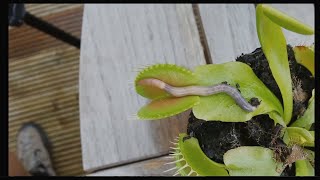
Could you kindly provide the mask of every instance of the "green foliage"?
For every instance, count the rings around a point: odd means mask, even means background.
[[[293,106],[292,85],[288,60],[286,41],[280,26],[271,21],[268,17],[266,17],[264,13],[264,9],[265,5],[258,5],[256,9],[257,27],[258,36],[260,41],[261,46],[265,55],[267,59],[272,73],[280,89],[283,98],[284,110],[284,119],[287,125],[291,119]]]
[[[239,83],[241,94],[247,101],[254,97],[258,98],[261,103],[255,111],[251,112],[247,112],[240,108],[230,96],[224,93],[208,96],[200,97],[200,103],[193,107],[193,112],[197,118],[207,120],[218,120],[226,122],[242,122],[250,120],[254,116],[262,114],[267,114],[270,112],[274,111],[281,115],[283,114],[281,103],[275,96],[254,73],[250,67],[250,66],[240,62],[226,62],[228,63],[205,65],[199,66],[195,68],[195,75],[199,78],[198,85],[208,86],[221,83],[221,82],[226,81],[234,87]]]
[[[268,17],[271,21],[280,26],[290,31],[305,35],[310,35],[314,34],[314,29],[300,22],[294,18],[268,5],[263,4],[257,5],[262,7],[264,15]]]
[[[314,147],[315,140],[314,137],[314,131],[309,131],[303,128],[295,127],[287,127],[285,130],[284,138],[283,139],[286,144],[289,145],[297,144],[303,146]]]
[[[290,72],[288,60],[287,49],[287,44],[281,28],[282,27],[294,32],[302,34],[307,34],[309,35],[314,33],[311,27],[307,26],[293,18],[275,9],[270,6],[263,4],[259,4],[256,9],[256,23],[259,40],[264,53],[267,59],[272,73],[278,85],[282,95],[284,107],[284,120],[288,125],[292,117],[293,103],[292,82]]]
[[[315,174],[314,169],[310,162],[307,160],[299,160],[295,162],[296,170],[296,176],[314,176]]]
[[[151,66],[144,69],[138,74],[135,80],[135,85],[136,91],[138,94],[142,96],[153,100],[158,99],[164,99],[162,98],[170,97],[171,95],[163,90],[150,86],[146,86],[137,84],[138,81],[142,79],[151,78],[155,78],[163,81],[173,86],[186,86],[193,85],[198,81],[193,73],[189,70],[183,67],[172,64],[158,64]]]
[[[275,161],[273,158],[273,151],[267,148],[256,146],[243,146],[227,151],[224,155],[224,162],[229,172],[230,176],[279,176],[281,173],[281,168],[283,164]]]
[[[176,164],[178,169],[182,169],[178,172],[183,175],[189,175],[210,176],[227,176],[229,175],[226,169],[224,164],[217,163],[208,158],[203,152],[200,147],[197,139],[192,137],[186,139],[187,135],[187,134],[183,133],[179,135],[179,139],[176,152],[177,155],[175,156],[176,161],[179,161]],[[185,140],[183,139],[186,138]]]
[[[191,108],[195,105],[199,103],[199,97],[197,96],[188,96],[184,97],[176,97],[178,98],[171,97],[160,99],[154,100],[152,101],[148,104],[144,106],[139,110],[137,114],[140,119],[145,120],[151,120],[164,118],[172,116],[178,114]]]
[[[241,62],[227,62],[229,63],[210,65],[197,66],[194,73],[180,66],[164,64],[150,67],[141,72],[136,80],[136,87],[139,94],[150,98],[152,101],[140,109],[137,114],[140,119],[159,119],[175,115],[193,107],[193,111],[196,117],[205,120],[215,120],[227,122],[242,122],[250,120],[254,116],[262,114],[276,113],[282,116],[283,113],[281,103],[275,96],[262,82],[254,73],[249,66]],[[139,85],[137,82],[142,79],[151,77],[162,80],[171,85],[181,86],[186,85],[191,85],[208,86],[218,84],[224,81],[235,87],[237,83],[239,85],[242,96],[248,101],[253,97],[258,98],[261,103],[256,110],[252,112],[248,112],[241,109],[229,95],[222,93],[216,95],[206,96],[196,96],[172,97],[163,90],[154,91],[151,86]],[[282,119],[278,117],[275,122],[285,125]],[[188,77],[187,83],[181,83]],[[170,75],[167,74],[171,74],[171,78],[163,78]]]
[[[139,80],[147,78],[155,78],[166,82],[171,85],[176,86],[187,86],[196,84],[197,79],[193,72],[183,67],[172,64],[158,64],[146,68],[140,72],[137,76],[135,81],[135,85],[137,93],[144,97],[151,99],[152,101],[148,104],[144,106],[138,111],[137,115],[140,119],[145,120],[151,120],[164,118],[172,116],[178,114],[191,108],[196,104],[200,102],[198,96],[194,96],[178,97],[180,98],[173,97],[168,93],[158,88],[151,86],[145,85],[141,85],[137,83]]]
[[[262,82],[254,73],[248,65],[240,62],[228,62],[228,63],[212,65],[197,66],[194,73],[182,67],[174,65],[162,64],[156,66],[152,66],[142,71],[138,76],[136,80],[136,85],[137,91],[140,95],[150,98],[152,101],[140,109],[137,116],[141,119],[159,119],[175,115],[193,107],[193,111],[196,117],[205,120],[218,120],[226,122],[243,122],[249,120],[254,116],[261,114],[266,114],[274,111],[275,112],[281,115],[283,115],[281,103],[267,87]],[[152,86],[140,85],[137,82],[145,78],[156,78],[162,80],[171,85],[180,86],[192,85],[207,86],[218,84],[226,80],[231,85],[235,86],[239,83],[242,96],[249,101],[251,98],[256,97],[262,102],[254,112],[248,112],[241,109],[229,95],[222,93],[216,95],[206,96],[196,96],[174,97],[171,96],[163,90],[154,91]],[[277,123],[285,124],[281,121]],[[184,81],[187,83],[182,83]]]
[[[314,68],[315,70],[314,61],[314,45],[313,45],[309,47],[305,46],[297,46],[293,48],[293,49],[295,56],[296,61],[300,64],[307,68],[312,74],[314,77]]]

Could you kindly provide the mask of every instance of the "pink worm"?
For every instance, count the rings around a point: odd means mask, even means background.
[[[170,85],[158,79],[152,78],[148,78],[139,81],[138,84],[141,85],[153,86],[166,91],[168,93],[175,97],[181,97],[190,95],[207,96],[220,93],[225,93],[232,97],[239,106],[243,109],[250,112],[254,111],[257,107],[253,106],[245,100],[237,89],[229,85],[225,84],[221,84],[210,86],[195,86],[175,87]]]

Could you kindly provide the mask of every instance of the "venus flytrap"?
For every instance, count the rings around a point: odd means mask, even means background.
[[[225,165],[223,164],[217,163],[211,160],[204,154],[199,146],[198,140],[196,138],[190,137],[188,138],[187,134],[183,133],[179,135],[177,147],[176,151],[171,154],[175,156],[175,158],[177,169],[176,173],[186,176],[196,175],[197,176],[227,176],[229,175]]]
[[[284,107],[284,120],[287,125],[290,122],[292,114],[293,105],[292,84],[288,60],[287,48],[287,44],[281,28],[282,27],[286,29],[297,33],[302,34],[310,35],[314,33],[313,29],[305,25],[283,13],[267,5],[259,4],[256,9],[256,22],[258,35],[261,46],[266,56],[269,63],[270,68],[275,79],[280,89],[282,95]]]
[[[311,47],[303,46],[297,46],[293,48],[294,54],[295,52],[295,57],[298,63],[302,65],[308,69],[312,74],[314,77],[314,45],[309,46]]]
[[[223,156],[223,164],[214,162],[203,153],[197,139],[186,134],[180,134],[177,143],[175,143],[173,156],[175,157],[176,171],[175,175],[179,174],[189,176],[193,175],[208,176],[241,175],[264,175],[279,176],[285,168],[296,162],[296,175],[314,175],[314,160],[313,151],[302,148],[305,146],[314,147],[314,131],[310,129],[314,121],[314,91],[306,110],[291,126],[293,107],[293,88],[288,59],[287,46],[281,27],[294,32],[307,35],[313,34],[314,30],[291,17],[267,5],[259,4],[256,8],[256,19],[258,36],[263,52],[266,57],[273,76],[280,90],[282,97],[282,103],[255,74],[250,66],[241,62],[230,62],[222,64],[214,64],[198,66],[193,71],[180,66],[169,64],[157,64],[144,69],[136,76],[135,87],[138,94],[151,100],[149,104],[142,107],[137,114],[140,119],[151,120],[164,118],[178,114],[191,108],[196,118],[208,121],[235,122],[239,123],[248,121],[257,116],[266,114],[283,128],[280,136],[285,144],[280,144],[273,149],[257,146],[241,146],[230,149]],[[305,67],[314,75],[314,47],[297,46],[293,48],[295,57],[298,63]]]
[[[304,149],[304,150],[307,155],[306,159],[302,160],[297,160],[295,164],[296,168],[296,176],[314,176],[314,152],[310,150]]]

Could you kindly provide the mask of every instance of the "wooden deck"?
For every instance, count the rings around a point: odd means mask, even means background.
[[[26,122],[34,122],[42,126],[47,133],[52,144],[52,155],[54,167],[58,175],[83,175],[81,147],[80,140],[80,126],[79,117],[78,94],[79,50],[31,27],[24,25],[22,27],[9,29],[9,125],[9,147],[10,151],[15,151],[16,146],[16,134],[21,125]],[[28,4],[26,8],[29,12],[39,17],[80,38],[82,21],[83,5],[36,4],[32,5]]]

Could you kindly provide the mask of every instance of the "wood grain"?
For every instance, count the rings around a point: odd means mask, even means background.
[[[172,162],[172,159],[168,156],[164,156],[156,158],[152,159],[134,163],[117,167],[99,171],[94,173],[89,174],[86,176],[171,176],[175,174],[175,170],[167,171],[169,172],[163,172],[170,169],[174,167],[176,165],[172,164],[164,164]]]
[[[30,4],[26,3],[25,5],[25,9],[29,12],[38,16],[39,17],[43,17],[58,14],[56,13],[64,12],[67,10],[78,8],[84,6],[81,4],[44,4],[40,4],[42,3],[36,4]]]
[[[130,120],[130,115],[135,114],[139,108],[146,104],[147,100],[139,95],[134,91],[132,83],[137,73],[133,70],[149,65],[160,63],[172,63],[192,68],[200,64],[205,64],[205,61],[191,5],[158,4],[116,5],[100,5],[87,4],[84,9],[80,65],[80,109],[81,135],[84,171],[89,171],[161,155],[168,153],[169,147],[169,142],[181,132],[186,132],[186,126],[188,113],[183,113],[177,116],[161,120],[153,121]]]
[[[45,33],[25,24],[18,28],[14,28],[10,29],[8,37],[9,41],[9,49],[8,53],[10,61],[14,61],[19,60],[22,58],[34,55],[39,54],[44,51],[48,51],[49,48],[56,46],[61,46],[65,45],[65,43]],[[80,38],[81,32],[82,19],[83,9],[83,5],[63,5],[63,7],[60,5],[53,5],[49,6],[46,4],[39,4],[33,10],[33,6],[27,5],[26,8],[29,12],[49,23],[74,36]],[[49,11],[53,10],[53,12]]]
[[[22,124],[28,122],[33,122],[41,126],[48,135],[52,146],[51,150],[53,165],[58,175],[71,176],[83,174],[80,138],[79,106],[78,95],[79,65],[79,59],[80,51],[77,49],[27,25],[22,26],[9,29],[9,80],[9,137],[8,142],[10,151],[15,151],[16,147],[16,135]],[[61,4],[26,4],[26,10],[32,14],[44,20],[57,26],[63,30],[80,38],[81,30],[83,5]]]
[[[259,44],[255,27],[255,8],[253,4],[198,4],[203,27],[211,56],[212,60],[212,63],[217,64],[232,61],[243,53],[247,53],[251,52],[257,48]]]
[[[16,135],[22,124],[29,122],[33,122],[39,124],[46,132],[52,144],[52,158],[54,167],[58,175],[79,175],[83,174],[81,159],[80,129],[78,101],[78,87],[79,49],[65,45],[60,47],[53,46],[34,55],[28,56],[24,58],[18,57],[12,61],[9,59],[9,137],[9,147],[10,151],[16,151]]]

